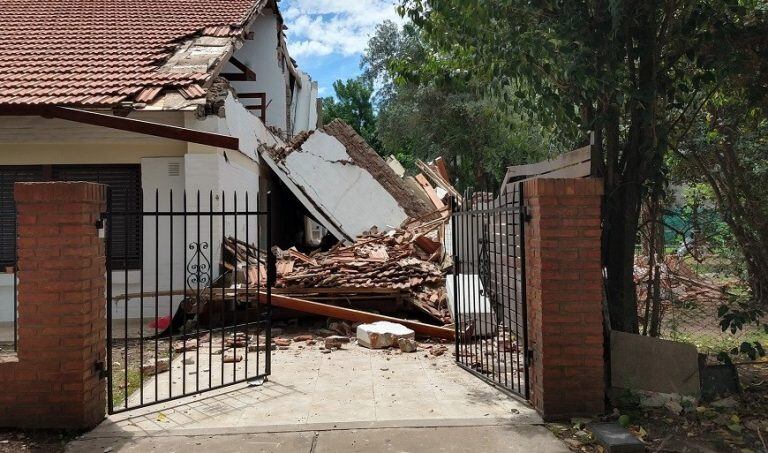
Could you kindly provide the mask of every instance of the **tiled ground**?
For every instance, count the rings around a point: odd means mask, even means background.
[[[369,423],[388,425],[434,420],[495,420],[506,423],[541,423],[539,417],[527,405],[491,387],[455,365],[450,350],[444,356],[434,357],[421,350],[410,354],[391,351],[373,351],[351,344],[339,351],[324,355],[317,347],[300,349],[295,343],[287,350],[273,351],[272,375],[264,385],[256,387],[239,384],[222,389],[112,416],[89,435],[94,437],[125,434],[141,435],[184,430],[195,430],[298,425]],[[145,392],[151,392],[154,382],[145,383]]]

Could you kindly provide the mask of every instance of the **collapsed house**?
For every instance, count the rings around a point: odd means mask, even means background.
[[[130,2],[78,2],[10,0],[2,4],[7,13],[0,17],[0,37],[6,58],[0,90],[0,249],[0,323],[13,321],[16,219],[13,191],[14,182],[55,181],[85,181],[110,185],[115,209],[135,211],[233,208],[236,192],[249,193],[251,206],[264,205],[272,182],[269,169],[259,160],[259,145],[276,145],[318,126],[318,85],[302,71],[288,53],[283,19],[276,0],[205,1],[201,0],[160,0],[137,5]],[[127,239],[112,249],[111,264],[115,294],[140,291],[142,270],[145,284],[169,292],[182,284],[171,275],[171,264],[184,261],[183,246],[150,258],[152,248],[184,233],[180,228],[162,225],[158,234],[141,217],[115,218],[111,229]],[[115,303],[114,317],[139,317],[141,302]],[[220,244],[211,244],[211,262],[219,262]],[[221,237],[220,227],[212,225],[211,237]]]
[[[337,120],[322,128],[302,134],[283,146],[264,146],[261,150],[262,157],[284,185],[284,190],[302,204],[305,216],[323,226],[334,245],[309,244],[300,240],[298,244],[285,243],[274,247],[276,274],[274,293],[301,299],[392,314],[410,313],[436,324],[448,324],[452,322],[445,285],[445,270],[451,266],[451,258],[445,246],[449,212],[446,206],[447,197],[456,192],[444,178],[438,176],[451,191],[442,189],[443,199],[422,174],[414,178],[401,176],[388,164],[347,124]],[[224,267],[244,271],[240,281],[251,280],[246,285],[261,287],[260,282],[266,281],[266,262],[252,259],[267,254],[247,244],[230,239],[226,247]],[[420,163],[437,175],[436,167]],[[297,245],[307,252],[300,252]]]
[[[86,181],[110,185],[114,210],[129,212],[211,212],[264,209],[271,192],[272,243],[285,250],[295,246],[306,253],[318,249],[346,275],[377,272],[371,257],[344,250],[364,234],[376,234],[390,258],[376,265],[398,266],[415,259],[413,280],[394,274],[389,281],[354,281],[318,282],[286,276],[285,290],[306,286],[319,293],[322,287],[355,288],[359,299],[371,300],[374,295],[360,296],[361,288],[396,301],[415,300],[413,307],[437,323],[447,322],[443,295],[432,290],[446,252],[434,249],[444,236],[444,221],[425,232],[417,224],[445,218],[446,183],[433,186],[426,179],[449,178],[442,167],[426,170],[431,174],[415,178],[398,174],[345,123],[320,124],[317,83],[298,68],[288,51],[283,18],[276,0],[243,0],[224,2],[161,0],[136,9],[124,3],[95,4],[13,0],[4,5],[10,13],[0,18],[0,35],[10,62],[3,67],[4,80],[0,90],[0,256],[0,324],[14,320],[16,215],[13,194],[14,182],[55,181]],[[184,278],[194,235],[199,243],[209,242],[199,257],[211,265],[206,282],[222,282],[229,269],[222,239],[233,232],[264,251],[268,245],[264,227],[239,219],[227,224],[188,218],[194,225],[137,215],[114,217],[110,223],[113,239],[109,261],[114,318],[138,319],[160,304],[177,308],[187,287]],[[311,272],[299,261],[290,275]],[[154,297],[128,297],[146,292],[147,287],[156,290]],[[183,238],[186,243],[165,247]],[[395,239],[384,235],[396,229]],[[246,192],[251,205],[244,206]]]

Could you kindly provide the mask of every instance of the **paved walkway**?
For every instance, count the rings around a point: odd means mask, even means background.
[[[239,433],[214,431],[204,434],[167,434],[126,438],[96,438],[73,442],[67,451],[89,453],[120,452],[144,452],[225,453],[232,452],[257,453],[361,453],[384,452],[401,453],[405,452],[422,453],[464,453],[469,451],[503,453],[566,453],[570,451],[544,427],[529,425],[511,425],[471,426],[450,426],[399,427],[389,428],[343,428],[301,431]]]
[[[217,448],[221,451],[426,451],[464,451],[475,444],[482,451],[524,451],[524,445],[539,451],[568,451],[541,425],[541,419],[530,407],[484,383],[454,365],[450,352],[436,358],[422,351],[410,354],[368,350],[351,343],[343,350],[324,355],[316,348],[299,349],[295,343],[290,349],[274,351],[272,375],[264,385],[255,388],[241,384],[191,397],[111,416],[95,430],[71,444],[70,451],[148,451],[159,450],[192,452]]]

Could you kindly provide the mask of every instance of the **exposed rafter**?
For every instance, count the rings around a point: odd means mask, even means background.
[[[165,138],[227,149],[239,150],[239,139],[231,136],[201,131],[175,126],[100,113],[67,107],[51,106],[16,106],[0,105],[0,116],[40,116],[46,118],[55,118],[75,122]]]

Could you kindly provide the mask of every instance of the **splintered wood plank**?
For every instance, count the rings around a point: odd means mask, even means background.
[[[423,174],[419,174],[415,176],[417,183],[419,183],[434,205],[438,210],[442,209],[446,206],[444,204],[437,194],[435,190]]]

